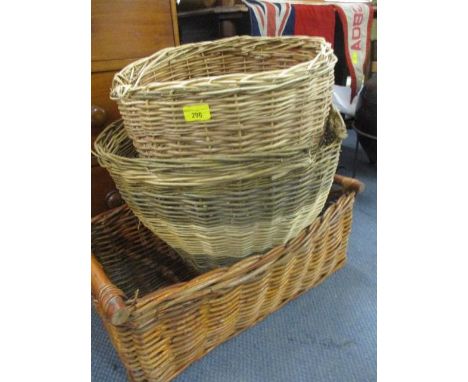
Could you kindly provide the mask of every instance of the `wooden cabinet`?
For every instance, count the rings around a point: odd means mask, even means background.
[[[179,36],[175,0],[92,0],[92,26],[91,55],[92,59],[91,70],[91,111],[92,115],[91,138],[91,145],[104,127],[120,117],[116,103],[109,99],[109,95],[112,79],[115,73],[128,64],[138,59],[149,55],[163,48],[179,44]],[[96,160],[92,158],[91,163],[92,201],[91,212],[92,216],[118,204],[119,197],[111,178],[105,169],[100,168]]]
[[[92,166],[91,171],[92,182],[91,185],[92,189],[91,200],[92,203],[91,208],[96,214],[106,209],[115,207],[121,204],[122,200],[107,170],[99,166]]]
[[[93,0],[92,5],[92,62],[115,60],[134,59],[148,55],[161,48],[174,45],[176,39],[172,21],[171,4],[170,0]]]

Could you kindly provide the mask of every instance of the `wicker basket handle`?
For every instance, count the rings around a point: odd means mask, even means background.
[[[91,258],[91,281],[92,295],[97,301],[101,309],[113,325],[121,325],[128,321],[130,313],[129,309],[124,301],[123,297],[125,296],[123,292],[112,284],[112,283],[108,278],[95,256],[92,253]]]
[[[355,192],[357,194],[363,192],[365,189],[365,184],[360,181],[354,178],[347,177],[337,174],[335,174],[334,178],[334,182],[340,185],[346,190],[351,192]]]

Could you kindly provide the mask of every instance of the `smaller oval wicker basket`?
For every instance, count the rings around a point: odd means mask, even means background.
[[[276,245],[284,243],[313,221],[322,209],[331,186],[338,162],[341,140],[346,134],[344,123],[338,112],[332,109],[318,151],[303,150],[281,155],[224,158],[156,161],[148,158],[139,158],[120,121],[113,123],[100,134],[95,143],[95,149],[100,164],[108,169],[125,201],[142,223],[169,244],[196,267],[201,270],[230,264],[245,256],[264,251]]]
[[[229,155],[256,153],[281,152],[285,150],[308,148],[318,145],[331,100],[336,58],[330,45],[323,38],[302,36],[270,37],[241,36],[213,41],[189,44],[163,49],[149,57],[134,62],[115,75],[111,91],[111,98],[117,102],[128,134],[141,156],[163,159],[174,158],[201,157],[220,154]]]

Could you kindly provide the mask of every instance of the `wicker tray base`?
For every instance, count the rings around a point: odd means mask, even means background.
[[[345,264],[347,244],[351,227],[354,197],[361,187],[358,181],[336,176],[334,180],[340,183],[339,198],[329,203],[326,211],[298,236],[283,246],[274,248],[265,255],[248,257],[227,268],[220,268],[195,277],[195,272],[176,255],[174,251],[144,228],[125,206],[94,218],[92,225],[92,288],[95,304],[116,349],[127,370],[132,381],[170,381],[192,363],[220,344],[255,324],[290,301],[323,281],[330,275]]]

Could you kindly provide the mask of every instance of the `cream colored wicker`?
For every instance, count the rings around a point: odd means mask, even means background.
[[[341,142],[346,133],[343,120],[334,109],[330,114],[318,151],[303,150],[281,155],[268,156],[203,159],[156,160],[148,158],[139,158],[120,121],[113,123],[100,134],[95,143],[96,154],[101,165],[109,170],[123,198],[141,222],[201,270],[229,264],[243,257],[267,250],[275,245],[283,244],[312,222],[322,209],[332,183],[338,161]]]
[[[243,36],[185,45],[163,49],[151,56],[132,63],[115,75],[110,97],[117,102],[128,134],[141,156],[159,158],[201,157],[218,154],[227,155],[280,152],[287,150],[316,147],[321,138],[331,99],[336,58],[330,45],[321,37],[291,36],[270,38]],[[191,108],[186,116],[183,109],[187,107]]]

